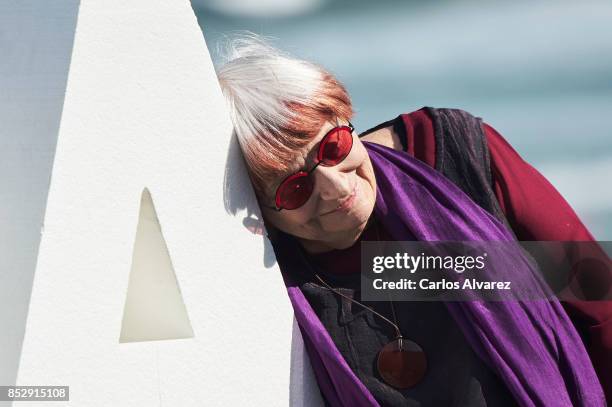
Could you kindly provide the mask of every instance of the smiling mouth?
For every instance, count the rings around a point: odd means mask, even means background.
[[[355,201],[356,191],[356,187],[354,187],[351,193],[351,195],[342,201],[335,210],[345,210],[350,208],[354,202]]]
[[[323,214],[320,216],[323,216],[334,213],[340,211],[348,211],[353,205],[356,199],[357,186],[355,186],[352,191],[350,195],[342,200],[338,206],[334,209]]]

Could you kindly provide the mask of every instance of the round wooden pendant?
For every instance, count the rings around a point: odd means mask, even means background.
[[[378,372],[386,383],[398,389],[407,389],[412,387],[419,383],[425,375],[427,368],[427,362],[425,353],[422,349],[416,342],[403,338],[398,338],[383,347],[378,354],[377,363]]]

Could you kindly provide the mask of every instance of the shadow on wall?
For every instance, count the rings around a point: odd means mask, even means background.
[[[79,6],[79,1],[43,2],[29,0],[3,4],[0,16],[0,52],[2,56],[0,82],[0,176],[1,197],[0,202],[0,324],[0,385],[15,385],[19,366],[33,281],[35,272],[54,157],[67,83]]]
[[[276,259],[271,245],[266,236],[266,233],[260,209],[256,200],[253,188],[247,176],[246,166],[237,140],[234,133],[229,144],[225,167],[225,173],[223,183],[223,195],[225,210],[234,217],[240,212],[246,211],[241,223],[250,232],[254,234],[259,235],[264,239],[264,266],[271,269],[276,263]]]
[[[233,135],[229,144],[225,167],[225,173],[223,183],[223,195],[225,210],[233,216],[243,213],[242,225],[250,232],[260,236],[264,241],[264,264],[265,268],[271,268],[277,264],[275,254],[271,243],[267,238],[259,207],[251,184],[248,178],[245,163],[236,137]],[[324,405],[304,344],[298,324],[294,318],[292,336],[290,370],[290,395],[289,406],[315,407]]]

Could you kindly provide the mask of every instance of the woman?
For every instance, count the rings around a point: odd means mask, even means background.
[[[611,368],[601,361],[611,354],[603,340],[588,343],[596,356],[591,361],[575,328],[557,301],[528,305],[518,302],[480,303],[359,301],[360,241],[374,240],[592,240],[592,236],[550,184],[518,156],[494,129],[462,110],[424,108],[382,124],[358,136],[349,121],[353,115],[350,99],[343,86],[324,68],[287,56],[254,37],[237,40],[226,64],[218,71],[219,79],[278,260],[319,386],[327,403],[334,406],[489,405],[606,405],[593,364],[604,381]],[[594,326],[601,326],[610,309],[582,307],[575,313]],[[535,205],[546,205],[546,217],[541,209]]]

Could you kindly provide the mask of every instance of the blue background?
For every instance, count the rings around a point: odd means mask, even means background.
[[[564,1],[443,1],[419,2],[412,1],[314,0],[192,0],[193,5],[215,64],[220,64],[219,48],[225,38],[238,30],[247,30],[276,38],[273,44],[295,56],[319,63],[335,74],[348,87],[356,112],[354,123],[359,131],[423,106],[462,108],[483,119],[498,130],[525,159],[549,179],[570,203],[598,240],[612,240],[612,132],[608,123],[612,115],[612,1]]]

